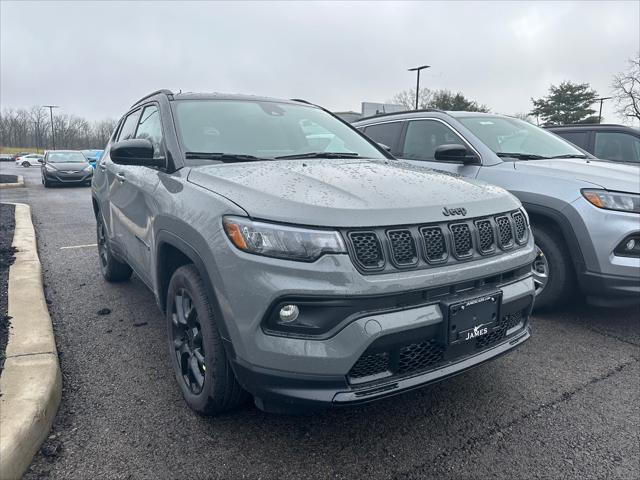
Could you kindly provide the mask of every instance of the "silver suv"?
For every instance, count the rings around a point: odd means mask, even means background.
[[[530,265],[536,255],[527,216],[516,198],[499,187],[423,169],[394,160],[385,150],[327,111],[305,102],[206,94],[175,94],[162,90],[138,101],[122,118],[96,168],[92,188],[101,271],[107,281],[124,281],[134,272],[153,291],[166,319],[169,352],[177,381],[190,408],[207,415],[234,407],[250,392],[259,408],[269,411],[293,411],[323,406],[353,404],[396,394],[460,372],[515,348],[530,337],[528,321],[535,292]]]
[[[528,123],[508,116],[469,112],[418,111],[409,113],[385,115],[356,122],[355,126],[375,141],[388,145],[392,153],[410,163],[482,180],[505,188],[519,198],[530,216],[536,242],[537,257],[532,266],[536,286],[536,307],[552,306],[566,300],[577,285],[591,303],[604,306],[640,303],[640,167],[600,161],[559,137]]]

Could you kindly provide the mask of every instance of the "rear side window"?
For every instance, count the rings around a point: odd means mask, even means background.
[[[154,158],[160,158],[164,156],[162,142],[163,137],[160,116],[158,109],[154,104],[149,106],[145,107],[142,113],[135,136],[138,139],[147,139],[152,143],[154,150]]]
[[[125,119],[123,123],[118,137],[118,141],[130,139],[134,136],[140,111],[138,110],[128,115]]]
[[[376,142],[391,148],[393,154],[396,149],[402,128],[402,122],[391,122],[364,127],[363,133],[371,139]]]
[[[418,120],[409,122],[402,151],[400,157],[407,159],[433,161],[436,149],[442,145],[454,144],[465,145],[461,138],[448,127],[440,122],[432,120]]]
[[[581,148],[586,150],[588,146],[588,139],[589,131],[581,131],[579,132],[553,132],[555,133],[563,138],[568,141]]]
[[[640,163],[640,139],[632,135],[619,132],[596,132],[594,154],[598,158],[609,160]]]

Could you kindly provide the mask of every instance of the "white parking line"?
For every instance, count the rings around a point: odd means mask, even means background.
[[[73,249],[91,247],[95,247],[98,245],[96,244],[85,244],[87,245],[82,245],[70,246],[60,247],[60,249]]]

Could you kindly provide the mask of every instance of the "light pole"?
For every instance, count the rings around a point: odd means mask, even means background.
[[[613,98],[611,97],[602,97],[595,100],[600,102],[598,121],[599,125],[601,123],[602,113],[603,103],[604,101]]]
[[[411,68],[409,68],[408,71],[416,71],[417,75],[416,91],[415,96],[415,110],[418,110],[419,102],[419,95],[420,75],[420,71],[424,69],[430,68],[430,66],[428,65],[424,65],[422,66]]]
[[[56,150],[55,143],[54,121],[53,119],[53,108],[59,108],[59,106],[53,105],[43,105],[44,108],[49,108],[50,110],[51,125],[52,137],[53,150]]]

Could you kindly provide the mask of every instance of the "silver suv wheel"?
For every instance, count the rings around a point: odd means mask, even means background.
[[[535,245],[536,257],[532,264],[532,271],[535,290],[535,294],[536,296],[540,295],[546,286],[549,280],[549,265],[546,257],[544,253],[537,244]]]

